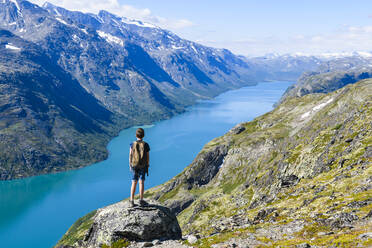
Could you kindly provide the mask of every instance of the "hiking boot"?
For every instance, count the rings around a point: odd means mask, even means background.
[[[148,204],[146,201],[142,200],[140,200],[139,203],[141,207],[149,205]]]
[[[134,200],[130,200],[129,202],[131,203],[129,204],[131,208],[135,207]]]

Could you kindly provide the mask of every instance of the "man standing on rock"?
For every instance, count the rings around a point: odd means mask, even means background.
[[[149,144],[142,140],[144,136],[144,129],[138,128],[136,131],[136,136],[137,140],[130,144],[129,162],[130,170],[132,174],[132,181],[130,201],[130,206],[133,207],[135,206],[134,201],[134,197],[138,180],[139,180],[139,188],[140,200],[139,202],[140,206],[145,206],[147,203],[143,200],[144,188],[145,174],[149,175],[148,174],[149,162],[149,154],[150,148]]]

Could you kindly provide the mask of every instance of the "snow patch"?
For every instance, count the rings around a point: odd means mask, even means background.
[[[122,18],[121,20],[122,22],[127,24],[134,25],[142,27],[153,28],[158,28],[155,25],[148,23],[140,21],[133,20],[125,18]]]
[[[11,22],[13,23],[9,23],[8,25],[16,25],[18,23],[15,22]]]
[[[327,102],[323,103],[322,103],[318,105],[313,108],[313,111],[317,111],[321,109],[333,101],[333,98],[329,99]]]
[[[65,25],[67,25],[69,24],[62,19],[58,17],[57,16],[56,20]]]
[[[118,26],[120,26],[120,24],[118,23],[119,22],[114,19],[111,20]]]
[[[313,113],[318,111],[323,108],[327,105],[333,101],[333,98],[330,99],[326,102],[320,104],[312,108],[312,110],[305,113],[301,115],[301,119],[304,119],[308,117]]]
[[[98,30],[97,32],[100,37],[105,39],[107,42],[111,43],[115,43],[121,46],[124,46],[124,41],[121,39],[117,37],[110,34],[108,34],[102,31]]]
[[[87,30],[85,29],[79,29],[86,34],[88,34]]]
[[[17,51],[21,50],[21,48],[14,46],[10,44],[6,44],[5,47],[5,48],[13,50],[17,50]]]
[[[62,16],[59,12],[57,8],[54,8],[54,10],[57,16]]]
[[[301,119],[304,119],[308,117],[309,116],[310,116],[311,111],[307,112],[302,115],[301,114]]]
[[[23,28],[22,28],[18,31],[20,32],[22,32],[20,33],[27,31]]]
[[[184,47],[180,47],[173,45],[172,44],[172,48],[176,50],[181,49],[185,48]]]
[[[191,45],[191,48],[196,52],[194,53],[198,54],[198,52],[194,46],[195,45]]]
[[[99,16],[95,15],[93,16],[98,22],[103,23],[104,23],[103,19]]]
[[[75,42],[79,42],[80,40],[80,39],[75,33],[72,37]]]
[[[168,35],[167,36],[168,38],[172,40],[174,40],[174,38],[172,36]]]

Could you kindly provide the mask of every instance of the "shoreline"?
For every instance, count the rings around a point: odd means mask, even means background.
[[[32,231],[20,240],[13,244],[16,248],[28,243],[36,247],[48,247],[53,245],[75,220],[90,211],[122,200],[127,197],[127,190],[130,185],[130,177],[128,169],[128,151],[127,147],[131,141],[134,130],[122,130],[120,137],[111,141],[107,148],[110,153],[109,159],[93,166],[87,166],[79,170],[72,170],[61,173],[48,174],[15,181],[7,181],[1,184],[0,193],[3,197],[1,202],[2,210],[0,239],[11,242],[9,238],[19,232],[26,232],[27,227],[37,220],[38,225],[37,232]],[[153,149],[151,176],[145,185],[149,188],[157,186],[169,180],[184,170],[191,162],[203,146],[211,140],[225,133],[237,123],[249,121],[271,110],[272,104],[292,82],[273,84],[262,83],[255,87],[248,87],[236,92],[227,92],[217,99],[207,100],[197,105],[188,112],[166,121],[156,122],[154,127],[147,131],[147,137]],[[61,209],[56,206],[67,206]]]
[[[271,80],[266,80],[258,82],[252,83],[248,83],[248,85],[244,85],[240,87],[236,88],[232,88],[222,92],[210,98],[206,99],[198,99],[192,104],[184,107],[184,109],[178,112],[173,113],[169,118],[165,118],[153,121],[150,123],[146,123],[136,124],[121,128],[119,131],[114,131],[115,135],[111,137],[108,133],[104,134],[108,136],[108,140],[105,145],[105,149],[108,155],[102,160],[98,160],[95,162],[73,168],[62,169],[57,171],[28,176],[24,177],[11,179],[7,180],[0,180],[0,184],[3,182],[13,182],[20,181],[37,177],[50,176],[71,171],[74,171],[89,167],[96,164],[107,160],[110,155],[110,151],[108,150],[108,146],[111,141],[119,136],[121,132],[132,128],[141,127],[149,128],[154,126],[158,123],[175,117],[183,114],[189,111],[193,107],[205,101],[209,101],[218,97],[228,92],[239,90],[243,88],[256,86],[262,83],[273,83],[290,82],[292,81],[287,81],[279,80],[281,81]],[[118,126],[115,124],[114,128]]]

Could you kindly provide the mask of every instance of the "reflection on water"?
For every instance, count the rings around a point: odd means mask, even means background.
[[[129,196],[130,178],[128,167],[128,156],[129,144],[133,141],[136,127],[121,131],[119,136],[113,139],[108,146],[110,153],[108,160],[93,165],[79,170],[12,181],[0,182],[0,233],[1,247],[36,247],[40,248],[53,246],[73,222],[83,215],[97,208],[116,202]],[[203,101],[183,114],[176,116],[169,120],[159,122],[154,125],[145,126],[146,130],[145,140],[151,145],[151,153],[150,175],[145,184],[146,188],[161,184],[182,171],[192,160],[205,143],[218,136],[222,135],[239,122],[251,120],[255,117],[271,110],[273,105],[291,83],[287,82],[277,82],[273,83],[263,83],[253,86],[227,92],[210,101]]]

